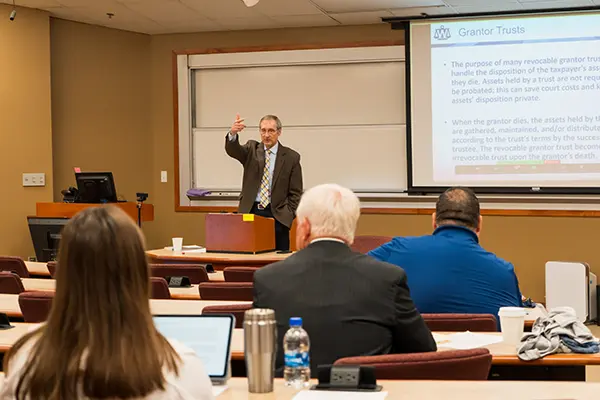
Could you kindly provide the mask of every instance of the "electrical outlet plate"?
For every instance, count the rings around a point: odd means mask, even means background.
[[[360,375],[360,368],[355,366],[333,366],[331,371],[330,380],[331,385],[347,387],[357,387],[359,383]]]
[[[22,178],[22,183],[24,187],[41,187],[45,186],[45,173],[23,173]]]
[[[161,183],[166,183],[167,181],[167,171],[161,171]]]

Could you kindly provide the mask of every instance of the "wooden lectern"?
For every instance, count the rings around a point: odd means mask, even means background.
[[[216,252],[241,253],[250,253],[252,254],[275,251],[275,246],[274,219],[266,218],[252,214],[214,213],[206,214],[205,221],[205,246],[207,251]]]
[[[58,202],[54,203],[36,203],[36,217],[46,217],[50,218],[55,217],[63,217],[70,218],[80,211],[87,208],[101,206],[104,204],[76,203],[71,203]],[[119,207],[123,210],[136,222],[138,218],[137,202],[119,202],[117,203],[107,203],[107,205],[113,205]],[[142,204],[141,213],[141,222],[154,221],[154,208],[152,204]]]

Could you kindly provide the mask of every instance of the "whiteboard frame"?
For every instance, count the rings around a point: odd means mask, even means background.
[[[210,51],[200,54],[176,54],[176,107],[176,172],[177,176],[175,194],[176,198],[175,211],[200,211],[198,203],[208,206],[207,211],[220,210],[224,207],[237,205],[238,192],[225,192],[220,195],[199,201],[190,201],[186,194],[188,188],[194,187],[193,114],[193,86],[192,74],[199,69],[254,67],[290,65],[317,65],[351,63],[386,62],[404,62],[406,52],[403,42],[390,42],[362,43],[333,46],[316,46],[309,48],[249,48],[217,53]],[[384,197],[392,192],[381,192]]]

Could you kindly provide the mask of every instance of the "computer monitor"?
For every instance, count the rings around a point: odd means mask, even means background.
[[[117,202],[117,197],[114,180],[113,176],[111,172],[98,172],[94,173],[90,172],[80,172],[75,174],[76,178],[78,193],[77,203],[112,203]]]
[[[70,219],[66,217],[35,217],[31,216],[27,217],[29,229],[35,252],[37,261],[42,262],[47,262],[56,260],[57,253],[63,227]]]
[[[165,338],[175,340],[192,349],[201,360],[211,380],[215,383],[222,383],[227,380],[229,373],[232,334],[235,327],[235,317],[229,314],[217,315],[155,315],[153,319],[157,329]]]

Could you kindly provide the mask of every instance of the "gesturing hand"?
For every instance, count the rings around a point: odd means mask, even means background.
[[[243,122],[244,122],[244,118],[241,118],[239,114],[236,114],[236,119],[231,128],[230,131],[233,134],[237,134],[237,133],[242,131],[246,126]]]

